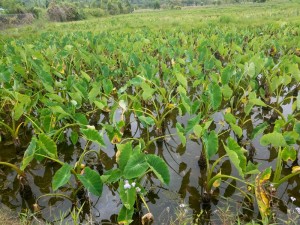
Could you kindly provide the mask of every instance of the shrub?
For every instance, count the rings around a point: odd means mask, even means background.
[[[102,17],[107,15],[107,12],[104,10],[100,8],[92,8],[88,9],[85,9],[84,11],[87,16],[98,17]]]
[[[28,12],[32,14],[34,17],[35,18],[37,19],[40,18],[41,14],[42,16],[42,9],[35,7],[31,7],[29,10],[28,8]]]
[[[48,8],[47,11],[48,16],[51,21],[55,21],[59,22],[70,21],[79,20],[84,18],[84,15],[78,11],[77,7],[74,5],[65,3],[60,5],[53,3],[51,3]]]

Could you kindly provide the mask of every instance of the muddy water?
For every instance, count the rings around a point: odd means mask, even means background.
[[[203,144],[198,140],[188,140],[185,148],[181,145],[178,137],[167,138],[162,142],[155,142],[148,151],[162,157],[168,164],[171,175],[171,181],[168,187],[163,186],[153,177],[144,181],[144,185],[149,192],[146,198],[157,224],[169,224],[171,219],[176,217],[175,213],[180,204],[184,204],[184,209],[195,218],[201,214],[201,225],[210,222],[218,223],[220,213],[215,210],[229,205],[234,213],[240,212],[249,214],[251,218],[258,218],[259,214],[256,205],[248,205],[248,211],[242,209],[244,198],[237,189],[231,186],[236,186],[247,192],[245,185],[229,180],[222,182],[221,186],[213,192],[217,197],[212,200],[210,204],[204,204],[202,200],[205,174],[201,174],[198,162]],[[51,181],[55,171],[60,167],[56,164],[47,161],[41,165],[34,161],[27,170],[27,178],[30,189],[24,190],[17,179],[17,175],[10,168],[0,166],[0,201],[2,207],[7,207],[19,212],[31,209],[38,197],[44,194],[51,193]],[[116,223],[118,210],[122,207],[116,190],[105,186],[101,198],[86,194],[83,209],[84,214],[80,218],[81,222],[92,221],[96,224]],[[36,216],[43,220],[55,223],[59,218],[64,217],[66,222],[71,219],[70,210],[72,206],[70,200],[54,197],[45,197],[38,200],[41,209],[41,214]],[[292,196],[296,197],[300,195],[299,191],[300,183],[299,179],[294,178],[282,186],[277,193],[278,200],[274,207],[280,218],[285,218],[287,208],[292,209],[300,205],[300,197],[293,204],[288,198]],[[276,149],[260,146],[259,141],[261,135],[252,141],[245,139],[241,140],[247,150],[253,153],[251,160],[255,163],[260,164],[260,170],[276,165]],[[97,167],[97,158],[93,156],[87,158],[86,163],[95,169],[106,171],[116,166],[115,161],[116,148],[105,136],[106,148],[101,149],[101,156],[102,168]],[[63,161],[74,165],[85,145],[85,141],[81,140],[79,144],[74,146],[69,143],[59,145],[59,156]],[[11,145],[6,145],[1,141],[0,146],[0,161],[10,162],[19,165],[21,161],[24,150],[17,150]],[[257,107],[251,117],[252,123],[243,131],[245,137],[251,132],[254,126],[268,120],[270,115]],[[166,134],[176,134],[175,121],[185,125],[189,117],[174,114],[166,122]],[[128,136],[140,138],[145,133],[132,114],[130,118],[131,122]],[[219,167],[223,173],[238,176],[237,172],[228,161],[223,160]],[[219,122],[223,120],[223,112],[213,114],[214,123],[212,125],[216,131],[226,129],[221,127]],[[283,106],[284,115],[291,113],[291,102]],[[139,218],[142,213],[146,213],[146,209],[142,207],[141,214],[135,214],[135,224],[139,224]],[[286,165],[282,173],[286,174],[290,173],[290,165]],[[106,117],[100,114],[98,122],[105,123]],[[71,195],[73,189],[61,189],[67,195]],[[225,140],[233,133],[228,133],[221,136],[221,140]],[[221,157],[224,151],[220,145],[220,154],[214,158]],[[90,148],[100,150],[99,146],[91,144]],[[154,135],[154,131],[150,130],[150,134]],[[65,212],[62,216],[58,211]],[[70,135],[68,130],[66,136]],[[300,146],[295,146],[297,150]],[[76,188],[75,184],[71,185]]]

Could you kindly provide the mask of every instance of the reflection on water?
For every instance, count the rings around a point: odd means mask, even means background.
[[[185,204],[185,209],[196,218],[201,214],[203,225],[213,220],[216,224],[220,215],[215,211],[229,205],[233,211],[246,215],[242,218],[246,220],[259,217],[257,208],[234,187],[241,187],[242,191],[246,192],[244,185],[229,179],[222,182],[220,187],[214,190],[211,203],[205,203],[205,193],[204,189],[206,174],[201,172],[198,163],[201,154],[202,144],[200,140],[188,140],[184,148],[176,136],[171,136],[162,141],[155,141],[147,151],[158,155],[163,158],[170,168],[171,180],[169,187],[161,186],[157,179],[152,177],[145,181],[145,187],[149,191],[146,198],[150,208],[158,224],[167,224],[170,219],[175,217],[175,212],[181,204]],[[51,193],[51,179],[60,166],[47,160],[41,164],[34,161],[27,170],[27,186],[22,186],[18,180],[16,174],[6,167],[0,166],[0,203],[19,212],[26,209],[31,209],[38,197],[44,194]],[[251,121],[244,127],[242,138],[237,140],[247,151],[248,159],[256,164],[261,164],[260,169],[262,170],[270,166],[274,167],[277,155],[276,150],[268,147],[262,147],[259,143],[261,135],[250,141],[250,135],[254,127],[265,121],[270,121],[272,116],[270,111],[257,107],[249,117]],[[116,223],[118,212],[121,206],[121,202],[115,187],[104,186],[103,195],[99,198],[83,192],[80,197],[85,201],[83,210],[85,214],[81,216],[81,220],[92,220],[96,224],[108,222]],[[63,217],[68,221],[73,203],[66,199],[52,196],[41,198],[38,202],[42,209],[40,217],[50,222]],[[93,143],[90,148],[100,151],[101,159],[101,165],[95,156],[91,155],[86,158],[86,162],[91,168],[96,169],[101,173],[116,167],[115,158],[116,149],[115,145],[111,144],[107,136],[105,136],[106,148],[101,148]],[[278,216],[286,216],[286,205],[293,207],[289,199],[290,196],[300,196],[300,180],[295,176],[279,189],[277,195],[278,199],[277,204]],[[86,143],[81,139],[78,145],[74,146],[69,141],[58,146],[59,158],[65,162],[74,165]],[[12,145],[6,145],[2,142],[0,146],[0,161],[10,162],[19,166],[23,152],[18,153]],[[146,129],[130,114],[125,136],[138,138],[146,136]],[[178,122],[185,126],[189,118],[187,115],[181,117],[174,112],[165,122],[165,134],[176,134],[175,124]],[[227,125],[221,126],[223,119],[223,110],[212,115],[213,121],[210,129],[214,129],[218,132],[226,131]],[[230,174],[238,177],[238,172],[233,168],[228,160],[223,160],[218,168],[225,174]],[[109,119],[107,114],[90,116],[95,124],[108,123]],[[283,107],[282,111],[285,116],[291,113],[291,102],[287,102]],[[229,136],[234,136],[233,132],[225,132],[220,138],[224,143]],[[220,144],[219,153],[210,161],[213,161],[224,154],[224,147]],[[285,165],[282,174],[289,174],[291,170],[291,165]],[[72,195],[72,188],[61,189],[67,195]],[[150,130],[151,139],[155,137],[155,130]],[[300,206],[300,199],[297,199],[293,204]],[[73,188],[76,189],[76,183],[71,179]],[[63,216],[59,214],[59,210],[65,212]],[[65,133],[68,140],[70,131]],[[236,115],[243,117],[237,110]],[[141,212],[147,212],[142,206]],[[139,220],[137,218],[135,224],[139,224]],[[136,218],[142,215],[137,213]],[[300,149],[297,144],[295,149]]]

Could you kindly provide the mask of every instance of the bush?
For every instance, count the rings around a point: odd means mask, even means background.
[[[107,15],[107,12],[104,10],[100,8],[92,8],[88,9],[85,9],[84,11],[87,16],[98,17],[102,17]]]
[[[65,3],[60,5],[53,3],[51,3],[48,8],[47,10],[47,14],[48,14],[50,20],[53,21],[61,22],[70,21],[80,20],[84,18],[84,15],[78,11],[77,7],[74,5]]]
[[[40,18],[41,14],[42,16],[42,9],[35,7],[33,7],[29,9],[28,8],[28,12],[32,14],[34,17],[35,18],[37,19]]]

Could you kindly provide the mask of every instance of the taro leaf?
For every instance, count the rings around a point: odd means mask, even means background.
[[[233,93],[232,89],[228,86],[230,85],[227,85],[227,84],[223,86],[222,89],[222,93],[225,100],[230,99]]]
[[[103,83],[102,87],[103,87],[105,94],[108,95],[112,92],[113,88],[113,84],[111,80],[109,79],[104,79],[102,83]]]
[[[97,130],[88,128],[89,129],[80,129],[81,133],[83,134],[85,139],[90,141],[98,143],[101,146],[105,146],[104,140],[102,136],[101,136]]]
[[[215,131],[211,131],[209,135],[206,131],[205,134],[203,135],[203,139],[205,146],[205,151],[206,157],[208,160],[218,152],[218,136]]]
[[[243,177],[246,170],[247,160],[245,155],[243,154],[247,151],[244,148],[240,147],[236,141],[233,138],[229,137],[228,140],[227,146],[224,145],[226,151],[229,158],[232,163],[236,168],[238,171],[240,176]]]
[[[292,169],[292,174],[300,172],[300,166],[293,166]]]
[[[299,134],[295,131],[286,131],[288,132],[284,132],[283,135],[285,140],[288,145],[290,145],[295,144],[298,138],[299,138]]]
[[[285,147],[287,145],[285,140],[282,134],[277,132],[272,132],[274,133],[269,133],[262,136],[260,140],[260,144],[263,146],[269,145],[270,144],[275,147]]]
[[[118,224],[128,225],[133,222],[132,217],[134,212],[134,208],[130,209],[130,210],[125,207],[126,206],[122,206],[121,210],[119,211],[118,218]]]
[[[129,210],[134,208],[134,205],[136,197],[136,189],[133,187],[132,187],[128,189],[124,189],[124,184],[126,183],[122,180],[120,180],[119,185],[119,192],[120,198],[124,206]]]
[[[295,131],[300,135],[300,122],[296,122],[293,129]]]
[[[243,133],[242,128],[235,124],[231,123],[230,124],[230,125],[235,134],[240,138],[241,137]]]
[[[38,144],[40,148],[42,154],[45,154],[52,158],[56,159],[57,157],[57,147],[54,141],[49,137],[46,134],[42,133],[39,136]]]
[[[107,107],[107,103],[104,101],[95,100],[93,103],[95,104],[95,106],[101,110],[103,110]]]
[[[261,171],[258,170],[258,166],[254,164],[250,161],[248,161],[248,163],[246,167],[245,172],[246,175],[251,174],[257,174]]]
[[[254,128],[251,134],[251,138],[252,140],[256,138],[256,136],[264,132],[264,130],[268,127],[268,123],[266,122],[263,123]]]
[[[116,154],[116,160],[119,166],[120,170],[122,170],[123,171],[132,153],[132,142],[128,142],[125,144],[117,144],[117,148],[118,150]]]
[[[147,83],[143,82],[141,85],[141,86],[143,90],[142,97],[145,101],[146,100],[150,99],[153,95],[155,91],[154,89],[150,87]]]
[[[283,160],[287,162],[290,160],[291,161],[295,161],[297,156],[297,153],[295,149],[291,147],[288,146],[284,148],[281,153],[282,159]]]
[[[103,184],[100,176],[97,172],[93,170],[88,167],[87,166],[84,170],[84,173],[81,175],[78,174],[77,177],[88,191],[97,196],[101,196],[103,187]]]
[[[191,101],[186,95],[185,93],[180,93],[181,101],[184,108],[189,114],[191,110],[192,101],[191,103]]]
[[[288,68],[290,74],[294,77],[297,82],[300,82],[300,71],[298,67],[298,64],[296,63],[294,64],[290,64]]]
[[[199,124],[200,121],[202,116],[201,116],[200,112],[197,116],[188,120],[186,130],[185,128],[185,132],[186,134],[193,130],[194,126],[198,124]]]
[[[20,168],[23,172],[25,169],[33,159],[34,157],[34,155],[36,148],[37,139],[34,136],[31,140],[31,141],[24,154],[23,161],[22,159],[22,164]]]
[[[77,145],[76,144],[78,141],[78,137],[79,137],[78,133],[72,130],[70,137],[70,139],[73,145]]]
[[[144,127],[153,126],[155,123],[153,119],[151,117],[139,116],[138,118],[141,122]]]
[[[169,184],[170,180],[170,174],[167,166],[164,160],[163,160],[159,157],[155,155],[151,154],[150,156],[150,154],[146,156],[146,160],[148,164],[157,177],[161,182],[165,184]]]
[[[193,131],[197,138],[200,138],[203,134],[204,131],[201,125],[198,124],[193,127]]]
[[[251,104],[265,107],[267,106],[262,100],[257,98],[252,98],[254,99],[250,99],[249,101]]]
[[[252,62],[248,63],[245,63],[244,69],[244,73],[246,74],[251,78],[253,78],[254,77],[256,73],[255,72],[255,64]]]
[[[226,113],[224,116],[225,121],[228,123],[234,123],[235,124],[236,123],[236,119],[234,115],[230,113]]]
[[[60,187],[66,184],[69,180],[71,176],[71,171],[72,167],[69,164],[65,163],[64,164],[59,170],[57,170],[53,177],[52,182],[52,187],[53,191],[55,191]]]
[[[271,166],[264,171],[260,173],[256,176],[255,183],[255,194],[259,210],[263,221],[269,216],[270,212],[270,197],[269,192],[268,194],[265,188],[264,189],[264,184],[268,182],[271,176]]]
[[[114,183],[118,181],[119,181],[122,176],[122,171],[119,169],[114,169],[109,175],[108,179],[107,180],[108,183]]]
[[[232,76],[234,71],[233,71],[232,67],[228,66],[222,71],[221,77],[221,81],[223,85],[226,84],[228,84],[230,80],[230,79]]]
[[[128,161],[124,169],[124,177],[125,179],[129,179],[136,178],[145,174],[146,171],[149,167],[146,161],[145,160],[145,156],[143,153],[139,153],[137,154],[133,154]]]
[[[177,121],[176,126],[177,134],[183,146],[187,145],[186,144],[186,138],[184,134],[184,129]]]
[[[214,110],[218,108],[221,104],[222,98],[221,90],[219,85],[215,83],[210,83],[208,87],[210,97],[211,101],[212,107]]]
[[[178,72],[175,73],[176,78],[181,85],[186,89],[187,89],[187,81],[186,77],[182,74]]]
[[[88,119],[87,119],[85,114],[80,113],[76,113],[74,117],[74,118],[79,124],[88,125]]]
[[[298,92],[297,101],[296,99],[297,103],[297,109],[300,110],[300,92]]]
[[[72,116],[64,110],[61,106],[53,106],[49,108],[51,109],[51,111],[55,114],[61,114],[63,116]]]

